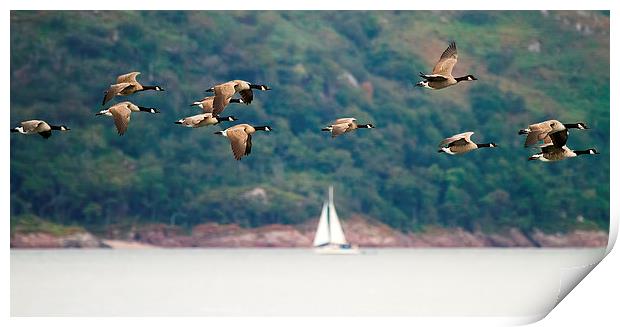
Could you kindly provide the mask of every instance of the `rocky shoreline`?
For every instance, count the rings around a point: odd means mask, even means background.
[[[153,224],[132,228],[128,231],[111,228],[104,237],[100,238],[90,233],[82,231],[62,236],[55,236],[44,232],[30,233],[12,233],[10,240],[10,248],[128,248],[173,247],[310,247],[313,239],[317,221],[313,220],[301,225],[269,225],[256,228],[244,228],[234,224],[224,225],[213,223],[208,223],[195,226],[189,234],[179,227],[160,224]],[[459,228],[448,229],[436,227],[427,229],[421,233],[402,233],[384,224],[357,215],[342,222],[348,241],[363,247],[601,247],[607,245],[608,235],[605,231],[579,230],[564,234],[546,234],[538,230],[528,233],[513,228],[501,233],[485,234],[481,232],[469,232]]]

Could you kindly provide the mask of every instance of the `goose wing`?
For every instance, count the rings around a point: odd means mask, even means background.
[[[228,129],[226,134],[229,139],[231,143],[231,148],[234,156],[236,160],[240,160],[242,156],[249,152],[247,148],[249,136],[243,128],[237,128],[233,129]]]
[[[528,128],[530,131],[527,135],[525,142],[525,147],[531,146],[537,143],[543,139],[545,144],[552,143],[552,141],[548,134],[554,130],[551,126],[552,123],[560,123],[556,120],[548,120],[538,123],[529,125]]]
[[[117,84],[122,83],[138,83],[136,77],[141,73],[139,72],[129,72],[131,73],[124,74],[117,77],[117,81],[116,82]]]
[[[42,137],[47,139],[47,138],[51,137],[52,133],[51,128],[48,123],[47,123],[44,121],[39,121],[34,130],[36,132],[42,136]]]
[[[199,124],[206,119],[211,117],[211,113],[204,113],[202,114],[196,115],[184,118],[183,120],[183,124],[187,126],[195,126]]]
[[[548,134],[548,138],[550,138],[553,144],[560,147],[566,145],[567,140],[568,136],[568,131],[569,130],[565,129],[560,131],[551,133]],[[545,140],[547,139],[546,137]]]
[[[343,122],[345,123],[334,124],[331,126],[332,128],[331,134],[333,138],[334,137],[338,136],[347,132],[348,130],[352,125],[352,123]]]
[[[241,98],[245,104],[249,104],[252,102],[253,98],[253,93],[252,89],[245,89],[247,90],[243,90],[239,91]]]
[[[213,113],[214,107],[214,100],[215,96],[208,96],[199,101],[202,105],[202,108],[201,108],[204,113]]]
[[[119,135],[123,135],[127,130],[130,119],[131,111],[125,103],[121,103],[114,106],[110,107],[109,111],[112,115],[117,131]]]
[[[554,144],[546,144],[542,146],[541,147],[542,153],[547,154],[558,153],[563,153],[566,147],[564,146],[558,146]]]
[[[466,132],[454,135],[454,136],[445,139],[440,142],[439,147],[446,146],[461,145],[465,145],[473,142],[470,139],[474,132],[469,131],[471,132]]]
[[[44,132],[50,132],[51,134],[51,128],[47,122],[43,121],[39,121],[35,129],[35,131],[39,133]]]
[[[202,103],[202,109],[204,113],[213,113],[214,109],[214,100],[215,96],[204,97],[200,102]]]
[[[245,155],[249,155],[251,153],[252,143],[252,135],[248,133],[246,145]]]
[[[213,112],[215,115],[219,115],[230,101],[235,92],[234,84],[229,82],[215,86],[214,89],[215,96],[213,102]]]
[[[356,122],[356,119],[354,118],[339,118],[332,124],[340,124],[347,123],[347,124]]]
[[[122,92],[124,90],[129,87],[133,84],[129,83],[123,82],[124,83],[112,84],[105,93],[102,103],[103,106],[115,96]]]
[[[456,46],[455,42],[451,42],[446,50],[442,54],[439,60],[434,67],[432,71],[432,74],[447,76],[451,76],[453,68],[457,62],[458,55]]]
[[[39,132],[38,127],[43,124],[47,125],[48,124],[41,120],[27,120],[29,121],[25,121],[21,122],[21,126],[23,127],[24,132],[29,133]]]

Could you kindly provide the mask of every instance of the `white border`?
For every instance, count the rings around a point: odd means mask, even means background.
[[[385,10],[389,9],[416,10],[449,10],[482,9],[504,10],[508,9],[527,10],[539,9],[558,10],[591,10],[612,9],[611,36],[619,35],[613,25],[618,1],[591,0],[587,1],[566,0],[560,1],[521,0],[508,3],[498,1],[490,2],[479,0],[457,1],[453,0],[431,1],[370,1],[366,0],[351,2],[322,1],[316,0],[274,1],[257,0],[251,1],[173,1],[149,0],[138,2],[113,0],[87,3],[64,0],[52,1],[31,0],[15,2],[1,2],[3,23],[2,44],[8,45],[2,53],[2,87],[4,108],[2,114],[5,128],[9,126],[10,91],[10,64],[8,46],[10,42],[10,9],[28,10],[39,9],[91,10],[112,9],[134,10],[143,9],[230,10],[274,9],[298,10],[302,9],[359,10]],[[7,323],[18,325],[80,325],[98,326],[143,324],[168,326],[172,323],[180,323],[184,325],[245,326],[302,326],[359,325],[363,326],[390,325],[411,325],[415,323],[425,326],[492,326],[528,322],[503,319],[481,319],[469,318],[462,320],[455,318],[432,319],[426,318],[322,318],[301,319],[297,318],[236,318],[232,319],[218,318],[139,318],[131,319],[109,318],[9,319],[9,265],[4,265],[0,272],[3,281],[0,302]],[[597,268],[544,320],[535,324],[549,326],[596,325],[613,325],[620,320],[616,312],[619,285],[617,277],[620,273],[620,257],[615,250],[605,259],[603,264]],[[1,237],[6,247],[2,254],[3,263],[9,262],[9,221],[8,217],[10,192],[9,160],[4,160],[0,174],[5,228]],[[617,237],[618,225],[618,205],[611,201],[610,243],[607,250],[610,251]],[[611,105],[617,104],[618,69],[612,60],[611,65]],[[616,171],[611,170],[611,199],[618,199],[618,177]],[[0,139],[7,159],[9,155],[9,133],[0,133]],[[611,129],[612,150],[617,143],[619,130]],[[611,58],[617,58],[617,41],[611,39]],[[612,152],[611,157],[611,167],[618,167],[618,152]],[[610,110],[612,125],[618,126],[618,116],[614,110]]]

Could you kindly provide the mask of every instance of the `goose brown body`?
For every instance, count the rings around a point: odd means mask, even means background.
[[[587,125],[583,123],[564,124],[557,120],[553,119],[537,123],[531,124],[525,129],[520,130],[518,134],[527,134],[524,146],[527,147],[531,146],[543,141],[543,144],[548,144],[552,143],[560,147],[564,146],[566,144],[568,137],[568,128],[584,129],[588,129]]]
[[[63,125],[55,126],[57,125],[51,125],[46,122],[42,120],[28,120],[26,121],[22,121],[18,127],[11,129],[12,132],[18,132],[22,134],[38,134],[47,139],[52,136],[52,130],[66,131],[71,130]]]
[[[251,153],[252,143],[252,135],[258,130],[269,131],[272,129],[268,126],[252,126],[248,124],[240,124],[229,127],[225,130],[215,133],[220,134],[228,138],[231,144],[231,148],[234,156],[236,160],[240,160],[243,156],[247,156]]]
[[[445,88],[456,84],[461,81],[465,80],[470,81],[477,80],[473,75],[468,75],[456,78],[452,76],[452,71],[458,60],[458,51],[455,42],[451,42],[448,47],[442,54],[440,58],[433,68],[433,69],[431,74],[425,74],[421,73],[418,75],[425,80],[415,85],[436,90]]]
[[[225,117],[221,117],[215,116],[211,113],[205,113],[196,115],[186,117],[174,123],[182,125],[186,127],[196,128],[219,124],[222,121],[233,121],[237,120],[234,116]]]
[[[470,131],[452,136],[441,141],[439,145],[439,152],[444,152],[452,155],[459,154],[463,154],[482,147],[494,147],[498,146],[494,143],[477,144],[471,140],[471,136],[475,133]]]
[[[596,149],[578,150],[572,150],[565,145],[561,146],[558,146],[552,143],[546,144],[541,147],[541,152],[532,156],[527,160],[536,160],[546,162],[553,162],[563,160],[569,158],[576,157],[580,155],[589,154],[593,155],[595,154],[599,154]]]
[[[153,108],[140,107],[128,101],[124,101],[114,105],[105,110],[100,111],[97,115],[104,115],[112,117],[116,128],[119,135],[124,135],[128,128],[128,125],[130,121],[132,112],[138,112],[143,111],[152,113],[156,113],[160,112],[157,109]]]
[[[331,132],[332,139],[333,138],[342,134],[353,131],[359,128],[374,128],[374,125],[370,124],[357,124],[356,118],[340,118],[336,120],[331,124],[321,130]]]
[[[242,103],[249,104],[253,101],[253,93],[252,89],[258,89],[264,91],[272,89],[265,85],[260,85],[252,84],[246,81],[240,80],[233,80],[228,82],[217,85],[206,91],[212,91],[215,93],[215,97],[213,101],[213,110],[220,112],[224,111],[225,106],[229,104],[234,94],[238,92],[241,97]]]
[[[129,95],[146,90],[150,90],[163,91],[162,87],[156,86],[145,86],[137,81],[137,77],[141,72],[132,72],[130,73],[124,74],[117,77],[116,83],[111,85],[105,93],[102,103],[103,106],[114,97],[120,95],[125,96]]]

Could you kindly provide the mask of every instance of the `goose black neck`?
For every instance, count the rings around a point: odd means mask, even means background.
[[[271,127],[267,126],[253,126],[255,130],[270,131],[271,129]]]
[[[218,122],[229,121],[235,121],[236,119],[236,118],[232,116],[230,116],[218,117],[220,116],[216,117],[217,122],[220,123]]]
[[[574,128],[572,129],[580,128],[579,125],[579,123],[567,123],[569,124],[565,124],[563,125],[567,128]]]
[[[232,100],[231,98],[230,103],[242,103],[241,99],[235,98],[233,99]]]
[[[581,155],[590,154],[590,150],[589,149],[587,150],[574,150],[573,152],[577,155]]]
[[[372,125],[370,124],[358,124],[358,126],[356,127],[361,128],[371,128]]]
[[[143,112],[151,112],[151,110],[158,111],[154,108],[146,107],[138,106],[139,110]]]
[[[54,125],[50,125],[51,130],[61,130],[61,126]]]
[[[484,143],[482,144],[476,144],[478,148],[488,147],[492,147],[493,146],[492,143]]]
[[[159,90],[157,89],[161,90],[161,87],[157,86],[143,86],[143,90]]]
[[[251,89],[266,90],[270,90],[270,88],[265,85],[249,84],[251,85],[249,85]]]
[[[458,82],[463,81],[464,81],[468,80],[468,76],[461,76],[463,77],[458,77],[454,79]]]

